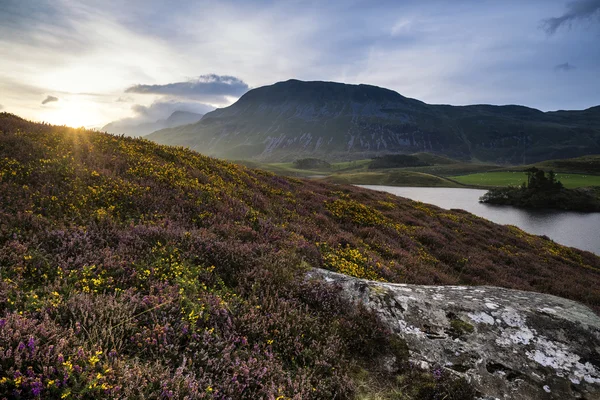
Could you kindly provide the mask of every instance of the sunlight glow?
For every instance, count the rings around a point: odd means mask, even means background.
[[[104,119],[98,105],[91,102],[83,101],[78,101],[75,99],[70,99],[62,100],[55,103],[41,114],[39,119],[52,124],[65,125],[73,127],[94,127],[102,123]]]

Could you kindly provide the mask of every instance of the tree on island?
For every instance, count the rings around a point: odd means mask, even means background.
[[[556,174],[552,170],[547,173],[535,167],[532,167],[524,171],[527,173],[527,182],[525,186],[526,189],[537,191],[560,191],[563,187],[562,183],[556,179]]]
[[[545,172],[535,167],[532,167],[524,171],[527,175],[527,181],[518,187],[512,186],[504,188],[496,188],[489,191],[480,198],[480,202],[494,204],[509,205],[526,208],[541,208],[584,211],[600,211],[600,200],[588,190],[584,189],[575,189],[571,190],[564,188],[563,184],[557,179],[556,175],[553,171]]]

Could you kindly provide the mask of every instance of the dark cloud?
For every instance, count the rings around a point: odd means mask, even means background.
[[[567,11],[562,15],[558,17],[549,18],[542,21],[542,28],[549,34],[554,34],[561,26],[566,25],[570,26],[577,20],[589,19],[593,18],[600,17],[600,0],[576,0],[567,4]]]
[[[573,65],[567,62],[565,63],[559,64],[554,67],[555,70],[558,71],[563,71],[567,72],[577,68]]]
[[[40,104],[44,105],[51,102],[57,102],[59,99],[56,97],[49,95],[42,101],[42,103]]]
[[[231,76],[222,76],[214,74],[209,74],[184,82],[179,82],[160,85],[147,85],[139,84],[126,89],[125,93],[151,94],[155,94],[195,99],[211,103],[223,104],[228,102],[225,96],[239,97],[249,90],[249,86],[244,82],[238,78]]]

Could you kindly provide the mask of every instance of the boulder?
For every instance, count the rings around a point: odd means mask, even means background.
[[[484,399],[509,399],[514,400],[537,399],[600,399],[600,318],[589,308],[576,302],[551,295],[486,286],[432,286],[384,283],[360,279],[316,268],[311,274],[342,287],[345,295],[375,311],[390,329],[406,341],[410,350],[411,360],[425,367],[438,365],[468,380]]]

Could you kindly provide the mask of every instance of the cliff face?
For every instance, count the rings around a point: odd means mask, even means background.
[[[384,323],[407,342],[413,361],[425,365],[439,364],[443,367],[467,378],[485,398],[521,400],[532,399],[600,399],[600,318],[588,308],[578,303],[550,295],[492,287],[436,286],[393,284],[363,280],[324,270],[315,270],[314,274],[329,282],[341,285],[349,298],[362,303],[379,314]]]
[[[596,109],[547,113],[521,106],[494,106],[486,105],[464,106],[430,105],[414,99],[407,98],[391,90],[368,85],[352,85],[330,82],[306,82],[292,80],[251,90],[231,106],[208,113],[200,122],[192,125],[154,132],[148,138],[161,143],[188,146],[202,153],[219,157],[268,161],[292,160],[303,157],[362,158],[397,152],[433,152],[457,158],[501,162],[524,163],[600,152],[600,118]]]

